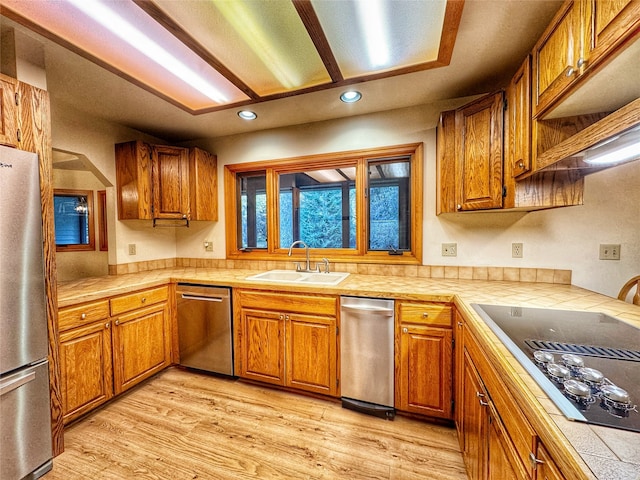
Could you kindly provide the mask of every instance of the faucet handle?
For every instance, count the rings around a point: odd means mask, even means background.
[[[326,258],[322,258],[322,262],[324,263],[324,273],[328,273],[330,272],[329,265],[329,260]]]
[[[296,271],[298,272],[302,271],[302,268],[300,262],[294,262],[294,263],[296,267]]]

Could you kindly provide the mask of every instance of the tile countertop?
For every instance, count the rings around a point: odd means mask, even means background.
[[[527,416],[532,415],[536,428],[542,428],[541,437],[553,438],[566,445],[578,464],[582,465],[586,478],[602,480],[640,480],[640,433],[589,425],[567,420],[472,308],[470,303],[478,303],[576,310],[598,311],[612,315],[640,327],[640,307],[574,286],[543,283],[465,280],[351,274],[337,286],[304,286],[289,284],[249,281],[245,278],[260,272],[253,270],[190,268],[172,268],[122,275],[90,278],[58,284],[58,305],[63,307],[97,299],[121,294],[170,282],[186,282],[225,286],[303,292],[380,297],[446,302],[454,302],[490,355],[499,363],[506,374],[518,385],[522,400],[527,407]]]

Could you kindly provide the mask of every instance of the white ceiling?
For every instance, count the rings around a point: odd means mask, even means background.
[[[43,45],[47,82],[53,108],[67,106],[106,120],[124,125],[172,142],[195,140],[363,114],[431,103],[488,92],[505,86],[562,3],[558,0],[466,0],[450,66],[356,84],[364,98],[356,104],[344,104],[338,98],[344,87],[319,91],[251,105],[259,118],[251,123],[236,117],[237,108],[194,116],[93,63],[3,17],[2,28],[13,27],[17,33],[17,42],[23,34],[34,37]],[[35,49],[26,49],[33,63],[40,64],[42,54]]]

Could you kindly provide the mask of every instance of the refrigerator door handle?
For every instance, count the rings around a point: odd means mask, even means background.
[[[30,372],[17,378],[12,379],[0,385],[0,396],[2,396],[21,387],[22,386],[34,380],[36,376],[34,371]]]

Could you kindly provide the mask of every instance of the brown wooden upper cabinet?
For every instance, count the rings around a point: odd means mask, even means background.
[[[17,91],[17,80],[0,74],[0,145],[4,145],[12,147],[17,147],[19,142],[18,137],[18,116],[17,99],[16,95]]]
[[[187,148],[168,146],[149,145],[140,141],[133,141],[115,145],[118,201],[118,216],[119,220],[136,219],[182,219],[216,221],[218,217],[217,210],[217,164],[216,157],[198,148]]]
[[[558,12],[533,49],[533,66],[534,90],[533,117],[540,115],[565,94],[567,89],[597,65],[608,59],[609,55],[628,39],[637,33],[637,28],[640,23],[640,2],[631,0],[612,0],[608,1],[586,0],[567,0]]]
[[[454,114],[445,111],[441,117],[438,135],[438,178],[439,184],[438,213],[446,213],[456,211],[467,211],[502,208],[503,190],[503,117],[504,104],[503,92],[498,92],[478,99],[456,110]]]
[[[529,54],[512,79],[507,90],[507,121],[508,143],[505,153],[505,178],[508,171],[513,178],[531,171],[531,58]]]

